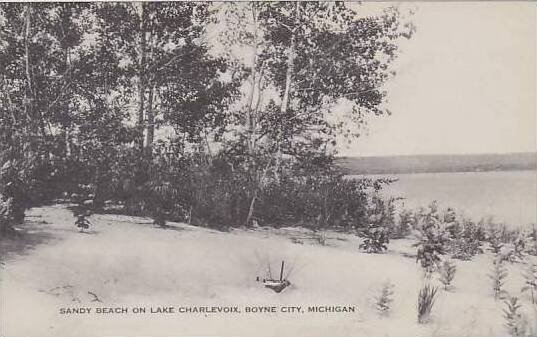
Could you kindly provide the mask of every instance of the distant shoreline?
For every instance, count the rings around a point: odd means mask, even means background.
[[[410,155],[388,156],[344,157],[337,158],[336,163],[349,175],[374,174],[396,174],[427,173],[474,172],[522,171],[528,171],[537,170],[537,153],[533,152],[527,152],[523,153],[493,154],[447,155]]]

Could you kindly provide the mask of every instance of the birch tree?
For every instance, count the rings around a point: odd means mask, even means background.
[[[73,62],[76,62],[82,35],[84,5],[50,4],[20,4],[13,3],[0,5],[0,32],[1,36],[0,51],[0,76],[2,91],[0,95],[0,153],[1,165],[0,196],[9,206],[3,215],[12,223],[19,223],[23,220],[25,208],[47,191],[37,185],[49,185],[57,172],[53,164],[61,162],[65,155],[65,135],[66,127],[71,121],[69,110],[73,105],[75,88]]]
[[[360,6],[354,3],[306,2],[264,2],[260,3],[231,4],[223,10],[229,31],[222,34],[223,44],[231,55],[245,53],[251,57],[239,62],[247,77],[244,86],[246,93],[243,109],[237,109],[231,120],[237,124],[238,135],[230,142],[231,154],[236,158],[241,158],[251,182],[250,194],[250,211],[245,222],[249,224],[253,214],[258,193],[268,181],[280,183],[282,174],[304,175],[332,169],[332,159],[336,152],[338,139],[342,137],[355,137],[359,135],[365,116],[371,115],[378,116],[389,113],[384,107],[386,94],[382,86],[394,73],[390,66],[396,57],[400,40],[411,36],[414,28],[396,7],[387,7],[384,11],[372,16],[360,16]],[[346,105],[345,114],[337,113],[335,107]]]

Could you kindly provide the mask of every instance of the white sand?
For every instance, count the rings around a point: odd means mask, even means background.
[[[365,254],[358,250],[359,238],[348,234],[328,233],[328,246],[322,246],[307,237],[312,235],[308,231],[287,229],[234,230],[228,233],[173,223],[173,229],[154,228],[149,219],[111,215],[92,215],[89,220],[94,224],[90,234],[79,233],[75,227],[73,214],[61,206],[34,208],[29,213],[31,220],[45,220],[46,224],[28,223],[26,228],[50,235],[54,238],[20,254],[10,254],[0,270],[1,319],[0,336],[127,336],[216,335],[405,336],[508,336],[502,312],[504,302],[494,300],[487,275],[490,271],[492,258],[488,253],[476,257],[470,262],[456,261],[458,269],[451,292],[441,290],[430,323],[417,325],[416,312],[417,293],[424,282],[420,269],[412,256],[411,240],[397,240],[390,243],[388,252],[381,254]],[[536,306],[532,306],[528,294],[521,294],[523,264],[510,264],[506,290],[512,295],[521,297],[524,314],[531,323],[537,324]],[[245,313],[245,306],[276,306],[279,312],[282,306],[301,306],[303,311],[313,306],[356,306],[355,313]],[[239,306],[241,314],[211,314],[149,313],[151,306],[179,307],[184,306]],[[270,260],[273,276],[278,277],[281,259],[286,261],[286,272],[292,285],[278,295],[256,281],[256,276],[264,277]],[[380,317],[375,308],[375,298],[380,292],[381,284],[388,279],[394,284],[394,301],[388,317]],[[94,314],[97,307],[123,307],[145,306],[146,314]],[[92,307],[91,314],[62,315],[59,308]],[[291,242],[293,236],[302,237],[303,245]],[[92,301],[96,298],[87,292],[95,294],[103,303]],[[436,274],[431,282],[439,285]]]

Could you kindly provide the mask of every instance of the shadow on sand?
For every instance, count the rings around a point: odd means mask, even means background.
[[[1,236],[0,239],[0,261],[2,264],[18,255],[26,255],[35,249],[35,247],[42,244],[46,244],[60,240],[60,238],[52,233],[47,229],[43,228],[39,228],[39,224],[44,222],[38,222],[27,220],[22,226],[14,231]]]

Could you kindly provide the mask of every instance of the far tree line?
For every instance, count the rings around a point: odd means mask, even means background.
[[[91,208],[104,211],[110,203],[121,205],[120,212],[150,216],[160,223],[172,219],[213,226],[250,226],[254,223],[287,224],[321,227],[355,225],[375,208],[366,191],[380,189],[380,183],[367,180],[353,181],[344,179],[333,163],[339,143],[358,136],[367,117],[386,115],[384,83],[394,74],[392,64],[397,55],[399,40],[411,37],[414,27],[396,6],[365,15],[359,4],[338,2],[142,2],[134,3],[5,3],[0,5],[0,200],[0,221],[3,233],[24,220],[25,209],[62,198],[72,201],[91,200]]]

